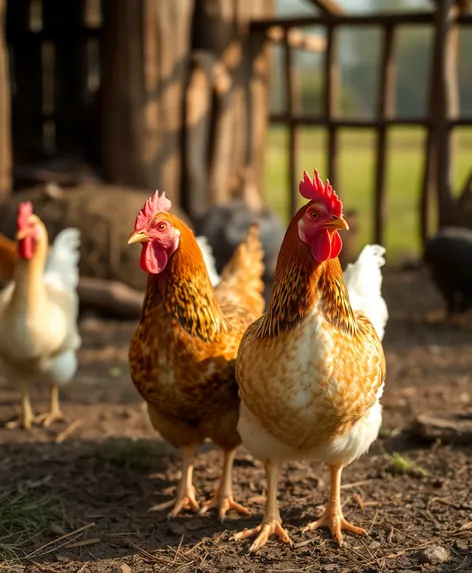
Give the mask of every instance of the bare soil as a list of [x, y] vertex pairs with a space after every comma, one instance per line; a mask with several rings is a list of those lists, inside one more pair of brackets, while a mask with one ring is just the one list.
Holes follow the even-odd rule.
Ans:
[[[390, 271], [386, 272], [384, 288], [390, 314], [385, 343], [388, 367], [382, 436], [365, 456], [344, 470], [343, 507], [347, 518], [368, 530], [367, 538], [345, 534], [345, 544], [339, 549], [325, 530], [303, 535], [300, 528], [320, 514], [328, 493], [328, 476], [325, 467], [301, 463], [287, 463], [280, 485], [281, 514], [296, 547], [290, 548], [273, 539], [256, 555], [248, 554], [249, 542], [232, 542], [231, 533], [259, 524], [266, 485], [262, 466], [240, 447], [234, 473], [236, 499], [251, 508], [251, 517], [230, 516], [222, 526], [213, 513], [201, 517], [187, 514], [168, 522], [165, 514], [147, 513], [148, 506], [170, 498], [180, 466], [176, 452], [153, 432], [140, 399], [128, 377], [127, 346], [135, 324], [103, 321], [87, 316], [82, 321], [83, 346], [80, 352], [80, 369], [75, 382], [62, 392], [63, 409], [70, 421], [81, 422], [60, 444], [55, 440], [69, 425], [61, 422], [49, 429], [37, 428], [30, 432], [0, 430], [0, 492], [13, 486], [33, 491], [35, 495], [50, 494], [61, 509], [39, 535], [18, 538], [20, 561], [0, 565], [6, 571], [81, 573], [183, 571], [211, 572], [286, 571], [343, 572], [411, 571], [472, 572], [472, 447], [420, 441], [410, 429], [416, 413], [430, 411], [468, 411], [472, 405], [472, 327], [470, 315], [451, 325], [441, 319], [442, 303], [424, 271]], [[199, 499], [209, 497], [216, 483], [221, 465], [221, 453], [209, 444], [202, 447], [194, 474]], [[0, 421], [5, 422], [18, 413], [18, 390], [0, 377]], [[41, 411], [47, 407], [47, 388], [38, 386], [32, 390], [35, 409]], [[386, 451], [412, 460], [417, 466], [403, 468], [385, 458]], [[442, 563], [427, 563], [441, 556], [437, 544], [446, 550]]]

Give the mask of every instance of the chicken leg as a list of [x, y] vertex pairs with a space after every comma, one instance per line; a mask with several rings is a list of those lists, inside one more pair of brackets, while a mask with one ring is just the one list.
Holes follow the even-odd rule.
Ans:
[[232, 493], [232, 472], [236, 449], [232, 449], [224, 452], [223, 470], [218, 488], [212, 499], [211, 499], [203, 504], [200, 514], [204, 514], [211, 508], [217, 508], [220, 521], [223, 522], [227, 512], [232, 509], [241, 514], [246, 515], [250, 514], [249, 510], [234, 501]]
[[57, 384], [52, 384], [50, 388], [50, 405], [49, 412], [39, 415], [34, 418], [34, 423], [41, 424], [45, 427], [49, 427], [53, 422], [58, 421], [66, 421], [65, 417], [62, 413], [60, 408], [59, 399], [59, 389]]
[[172, 508], [168, 515], [168, 519], [176, 516], [180, 513], [182, 509], [189, 509], [194, 512], [198, 512], [199, 506], [195, 498], [195, 489], [192, 483], [194, 460], [195, 445], [181, 447], [182, 471], [182, 475], [177, 487], [176, 498], [173, 500], [151, 506], [148, 511], [151, 512], [160, 511]]
[[270, 460], [266, 460], [265, 467], [268, 491], [265, 512], [262, 524], [252, 529], [246, 529], [234, 536], [234, 540], [238, 540], [256, 535], [257, 537], [251, 546], [249, 551], [254, 552], [261, 548], [267, 541], [271, 535], [276, 535], [285, 543], [292, 545], [292, 541], [282, 526], [278, 505], [277, 496], [278, 481], [280, 476], [281, 466], [279, 462], [274, 462]]
[[341, 532], [343, 529], [357, 534], [366, 534], [365, 530], [351, 524], [344, 518], [341, 505], [340, 496], [341, 477], [343, 466], [341, 465], [330, 466], [331, 476], [331, 483], [330, 498], [326, 508], [320, 519], [307, 525], [303, 530], [303, 533], [317, 529], [321, 527], [326, 527], [330, 529], [332, 535], [341, 547], [343, 537]]
[[22, 428], [26, 430], [30, 430], [33, 422], [33, 413], [30, 401], [29, 394], [29, 383], [22, 383], [20, 388], [21, 394], [21, 413], [19, 418], [6, 423], [5, 426], [8, 429], [13, 429]]

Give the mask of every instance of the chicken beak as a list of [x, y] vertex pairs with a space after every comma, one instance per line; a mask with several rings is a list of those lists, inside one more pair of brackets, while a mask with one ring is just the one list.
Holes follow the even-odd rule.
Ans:
[[127, 244], [139, 243], [143, 243], [148, 241], [148, 236], [143, 232], [142, 231], [138, 232], [134, 231], [130, 236]]
[[28, 230], [27, 228], [25, 229], [19, 230], [16, 235], [16, 241], [20, 241], [24, 239], [28, 234]]
[[335, 218], [326, 225], [328, 228], [338, 230], [349, 230], [349, 225], [343, 215], [339, 217]]

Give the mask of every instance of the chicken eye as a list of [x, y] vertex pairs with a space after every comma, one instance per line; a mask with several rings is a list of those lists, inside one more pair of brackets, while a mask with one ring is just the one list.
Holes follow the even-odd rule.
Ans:
[[318, 213], [314, 211], [311, 212], [311, 216], [313, 219], [317, 219], [318, 217]]
[[165, 230], [167, 226], [166, 223], [162, 222], [158, 224], [158, 228], [160, 231], [164, 231]]

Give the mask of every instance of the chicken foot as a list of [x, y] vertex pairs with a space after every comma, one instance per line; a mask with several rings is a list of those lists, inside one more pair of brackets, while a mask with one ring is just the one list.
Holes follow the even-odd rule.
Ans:
[[176, 498], [170, 501], [154, 505], [149, 508], [147, 512], [154, 512], [161, 511], [172, 508], [168, 515], [168, 519], [175, 517], [184, 509], [198, 512], [199, 506], [195, 497], [196, 491], [192, 483], [194, 460], [195, 445], [181, 447], [182, 471], [182, 475], [177, 487]]
[[59, 401], [59, 389], [57, 384], [52, 384], [50, 390], [50, 405], [49, 412], [37, 415], [33, 420], [34, 423], [43, 425], [45, 427], [49, 427], [53, 422], [60, 421], [67, 421], [65, 417], [61, 411]]
[[26, 430], [30, 430], [33, 422], [33, 413], [29, 396], [29, 383], [22, 383], [20, 388], [21, 394], [21, 413], [19, 418], [6, 423], [5, 428], [9, 429], [13, 429], [22, 428]]
[[321, 527], [327, 527], [331, 532], [332, 535], [336, 540], [341, 547], [343, 539], [342, 530], [346, 530], [358, 534], [366, 534], [365, 530], [351, 524], [344, 518], [341, 505], [340, 495], [341, 477], [343, 466], [341, 465], [330, 466], [331, 476], [331, 485], [330, 498], [323, 514], [318, 520], [307, 525], [302, 531], [303, 533], [317, 529]]
[[254, 552], [261, 548], [268, 540], [271, 535], [277, 535], [284, 543], [293, 544], [290, 538], [282, 526], [282, 523], [278, 506], [277, 495], [278, 482], [281, 469], [280, 463], [277, 463], [270, 460], [266, 460], [265, 467], [267, 482], [267, 498], [265, 512], [262, 524], [252, 529], [246, 529], [234, 535], [233, 539], [238, 540], [257, 535], [257, 537], [250, 547], [249, 551]]
[[250, 515], [250, 511], [243, 506], [234, 501], [232, 493], [232, 478], [233, 464], [236, 452], [236, 448], [225, 452], [224, 453], [223, 470], [218, 488], [212, 499], [204, 503], [200, 511], [200, 514], [205, 514], [210, 508], [217, 508], [219, 520], [223, 522], [225, 518], [226, 514], [229, 510], [234, 510], [240, 514], [245, 515]]

